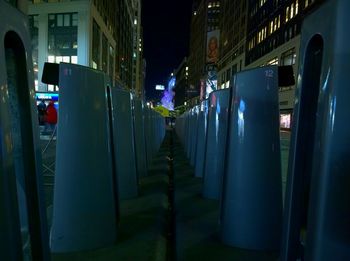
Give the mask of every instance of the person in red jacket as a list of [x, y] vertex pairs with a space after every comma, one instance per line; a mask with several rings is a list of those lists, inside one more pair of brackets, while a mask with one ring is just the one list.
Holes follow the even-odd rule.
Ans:
[[54, 131], [55, 127], [57, 123], [57, 111], [54, 105], [54, 102], [52, 101], [50, 101], [49, 104], [46, 109], [46, 130], [49, 131]]

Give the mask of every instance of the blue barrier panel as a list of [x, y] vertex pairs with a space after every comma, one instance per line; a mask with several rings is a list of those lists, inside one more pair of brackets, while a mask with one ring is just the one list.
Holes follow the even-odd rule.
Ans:
[[145, 108], [144, 112], [145, 118], [145, 130], [146, 148], [147, 164], [149, 167], [152, 161], [152, 141], [151, 124], [152, 124], [151, 117], [151, 111], [149, 108]]
[[219, 199], [222, 187], [222, 179], [224, 171], [225, 154], [226, 146], [227, 126], [229, 102], [230, 89], [223, 89], [211, 93], [209, 97], [208, 124], [206, 147], [205, 166], [203, 184], [203, 198]]
[[197, 141], [195, 167], [195, 177], [203, 177], [205, 162], [205, 157], [206, 137], [207, 127], [208, 105], [208, 100], [205, 100], [201, 102], [200, 109], [198, 117]]
[[192, 108], [188, 110], [187, 113], [186, 118], [187, 116], [187, 126], [186, 143], [185, 141], [186, 147], [186, 156], [189, 160], [191, 145], [190, 147], [191, 142], [192, 130]]
[[165, 122], [164, 117], [163, 117], [157, 112], [152, 109], [146, 107], [144, 111], [145, 115], [145, 131], [146, 143], [147, 159], [148, 165], [150, 165], [152, 161], [158, 152], [158, 151], [163, 140], [165, 135]]
[[231, 99], [231, 109], [229, 119], [228, 145], [224, 178], [221, 211], [221, 236], [224, 243], [232, 246], [249, 249], [264, 250], [279, 250], [282, 225], [282, 189], [279, 133], [278, 72], [278, 66], [269, 66], [241, 72], [234, 75]]
[[147, 164], [145, 136], [145, 130], [144, 109], [141, 100], [135, 99], [134, 102], [134, 115], [135, 137], [136, 152], [137, 164], [137, 168], [139, 177], [148, 175], [147, 174]]
[[281, 260], [286, 261], [299, 259], [312, 261], [345, 260], [350, 260], [350, 156], [350, 138], [349, 107], [350, 93], [349, 87], [350, 77], [349, 18], [350, 1], [336, 0], [334, 1], [325, 1], [323, 5], [304, 20], [302, 30], [299, 73], [293, 121], [285, 206], [285, 217]]
[[107, 107], [107, 82], [103, 73], [86, 67], [61, 63], [59, 76], [60, 96], [59, 122], [58, 127], [56, 151], [56, 165], [53, 212], [53, 222], [51, 234], [51, 251], [56, 252], [67, 252], [91, 249], [112, 245], [116, 240], [116, 206], [115, 191], [118, 187], [114, 184], [110, 137], [111, 137]]
[[196, 148], [197, 150], [197, 143], [198, 119], [200, 106], [198, 105], [197, 105], [193, 108], [192, 129], [192, 136], [191, 145], [190, 158], [190, 162], [191, 166], [195, 166], [196, 152], [197, 154]]
[[113, 129], [115, 149], [115, 157], [119, 188], [119, 195], [120, 199], [128, 199], [137, 197], [138, 193], [135, 152], [133, 123], [132, 120], [131, 95], [129, 92], [116, 88], [112, 88], [111, 91], [112, 96], [113, 112], [114, 119], [113, 120]]
[[0, 96], [1, 100], [0, 107], [0, 252], [1, 260], [50, 260], [48, 236], [41, 166], [41, 151], [39, 145], [39, 136], [37, 112], [36, 108], [33, 73], [33, 66], [31, 58], [31, 42], [28, 28], [27, 17], [4, 1], [0, 1]]

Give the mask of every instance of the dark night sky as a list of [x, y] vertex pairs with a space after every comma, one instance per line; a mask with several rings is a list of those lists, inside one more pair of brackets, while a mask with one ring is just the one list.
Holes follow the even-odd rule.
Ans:
[[155, 84], [166, 84], [171, 72], [178, 66], [184, 57], [188, 55], [191, 12], [192, 0], [142, 0], [142, 20], [144, 43], [144, 56], [147, 62], [146, 81], [145, 85], [146, 93], [146, 98], [153, 97], [156, 95]]

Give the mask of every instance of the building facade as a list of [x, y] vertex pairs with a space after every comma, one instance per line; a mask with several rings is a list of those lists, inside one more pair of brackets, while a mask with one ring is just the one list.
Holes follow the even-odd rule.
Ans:
[[247, 25], [247, 14], [248, 6], [246, 0], [222, 0], [221, 5], [220, 35], [221, 48], [220, 49], [220, 57], [218, 63], [218, 82], [219, 88], [228, 88], [229, 86], [232, 75], [244, 69], [245, 65], [245, 49]]
[[174, 103], [174, 107], [176, 108], [180, 106], [184, 105], [185, 101], [189, 100], [192, 96], [191, 91], [197, 92], [195, 91], [197, 90], [191, 90], [189, 87], [189, 68], [187, 58], [186, 56], [178, 67], [173, 73], [176, 79], [176, 83], [174, 88], [173, 91], [175, 92]]
[[49, 62], [57, 63], [62, 62], [73, 63], [91, 67], [103, 71], [110, 76], [113, 81], [120, 87], [128, 89], [133, 89], [135, 85], [133, 82], [133, 73], [137, 73], [135, 67], [134, 59], [140, 56], [138, 52], [134, 58], [135, 39], [139, 39], [140, 30], [134, 29], [141, 24], [134, 24], [141, 12], [140, 7], [139, 0], [80, 0], [70, 1], [48, 0], [32, 0], [28, 2], [28, 11], [32, 40], [33, 59], [35, 76], [35, 85], [36, 91], [53, 92], [57, 92], [59, 87], [55, 86], [46, 85], [40, 82], [44, 63]]
[[[323, 0], [250, 0], [248, 7], [248, 17], [245, 62], [246, 68], [252, 68], [267, 65], [293, 65], [294, 75], [297, 75], [299, 61], [300, 37], [301, 27], [303, 19], [313, 10], [323, 2]], [[279, 96], [281, 124], [282, 128], [290, 129], [294, 103], [295, 86], [280, 88]]]
[[189, 88], [196, 90], [196, 92], [191, 92], [191, 95], [187, 97], [189, 99], [199, 95], [203, 98], [205, 96], [206, 88], [206, 83], [208, 79], [208, 72], [214, 73], [216, 76], [216, 67], [219, 49], [219, 33], [220, 5], [220, 1], [206, 0], [199, 0], [194, 1], [191, 20], [190, 43], [190, 51], [188, 60], [189, 72]]

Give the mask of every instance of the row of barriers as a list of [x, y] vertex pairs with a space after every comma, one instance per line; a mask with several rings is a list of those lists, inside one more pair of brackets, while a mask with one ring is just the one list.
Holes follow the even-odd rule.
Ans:
[[[147, 169], [159, 148], [165, 134], [165, 122], [162, 116], [148, 107], [144, 107], [140, 100], [134, 99], [129, 92], [112, 86], [107, 76], [101, 72], [90, 68], [77, 65], [61, 63], [58, 67], [59, 73], [60, 98], [59, 121], [57, 133], [56, 158], [56, 165], [53, 210], [53, 221], [51, 233], [51, 251], [56, 252], [66, 252], [97, 248], [113, 243], [116, 238], [116, 225], [119, 215], [118, 203], [120, 199], [130, 199], [138, 196], [138, 177], [146, 175]], [[46, 64], [45, 72], [49, 68], [58, 65]], [[85, 236], [88, 230], [89, 236]]]
[[[238, 247], [252, 249], [276, 249], [279, 243], [280, 229], [282, 222], [282, 196], [279, 135], [278, 78], [282, 71], [276, 66], [269, 66], [242, 72], [235, 75], [233, 82], [236, 83], [231, 88], [215, 91], [210, 94], [207, 100], [189, 110], [176, 120], [176, 130], [184, 146], [191, 165], [195, 167], [195, 176], [203, 178], [203, 197], [211, 199], [221, 199], [221, 214], [222, 238], [225, 243]], [[269, 202], [268, 206], [262, 202]]]
[[53, 65], [47, 64], [42, 81], [60, 86], [59, 124], [57, 129], [56, 162], [52, 227], [50, 234], [47, 222], [42, 175], [41, 150], [39, 144], [39, 135], [31, 54], [31, 42], [28, 30], [27, 17], [4, 1], [0, 1], [0, 169], [0, 260], [50, 260], [50, 252], [66, 252], [93, 249], [114, 244], [117, 237], [120, 199], [128, 199], [138, 196], [138, 178], [147, 175], [147, 171], [160, 146], [165, 134], [165, 121], [161, 115], [149, 108], [128, 92], [113, 85], [108, 76], [99, 71], [77, 65], [67, 64]]
[[280, 260], [286, 261], [305, 260], [319, 261], [328, 260], [350, 260], [350, 160], [350, 124], [348, 119], [350, 92], [347, 84], [350, 80], [349, 45], [349, 36], [346, 25], [349, 20], [346, 10], [350, 9], [350, 1], [324, 1], [319, 8], [305, 19], [302, 27], [300, 61], [297, 79], [292, 131], [289, 156], [287, 184], [284, 207], [282, 203], [281, 164], [280, 153], [278, 87], [287, 85], [289, 76], [284, 73], [290, 69], [273, 66], [267, 66], [241, 72], [233, 76], [230, 88], [213, 92], [209, 98], [177, 118], [176, 131], [194, 168], [196, 177], [203, 177], [203, 197], [221, 200], [220, 223], [221, 239], [225, 244], [246, 249], [263, 250], [276, 250], [280, 252]]

